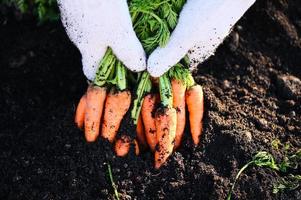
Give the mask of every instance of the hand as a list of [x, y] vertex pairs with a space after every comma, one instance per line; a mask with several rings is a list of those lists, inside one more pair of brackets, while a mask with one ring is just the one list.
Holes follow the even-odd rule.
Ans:
[[135, 33], [132, 24], [126, 0], [63, 0], [58, 0], [61, 13], [61, 18], [64, 26], [71, 40], [79, 49], [82, 55], [83, 72], [89, 80], [93, 80], [95, 76], [98, 66], [104, 55], [108, 47], [111, 47], [114, 53], [120, 61], [132, 71], [142, 71], [146, 69], [146, 58], [144, 50]]
[[210, 56], [213, 55], [217, 47], [222, 43], [224, 39], [229, 33], [234, 25], [255, 1], [256, 0], [188, 0], [180, 15], [178, 24], [171, 36], [170, 40], [166, 46], [157, 48], [150, 56], [149, 58], [147, 67], [150, 74], [154, 77], [158, 77], [166, 72], [177, 63], [188, 53], [191, 67], [195, 67]]

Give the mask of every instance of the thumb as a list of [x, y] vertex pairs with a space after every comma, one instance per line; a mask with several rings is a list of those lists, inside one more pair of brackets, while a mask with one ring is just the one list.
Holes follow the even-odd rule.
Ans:
[[89, 46], [88, 44], [88, 47], [83, 49], [81, 53], [82, 55], [82, 59], [83, 71], [88, 80], [93, 81], [95, 77], [97, 71], [99, 67], [99, 65], [107, 49], [107, 48], [104, 44], [102, 47], [100, 46], [97, 48], [93, 48], [93, 46]]
[[197, 40], [201, 37], [202, 31], [200, 30], [202, 25], [206, 24], [207, 16], [206, 17], [207, 10], [211, 10], [215, 8], [222, 0], [209, 0], [211, 1], [203, 0], [189, 0], [184, 6], [179, 18], [178, 24], [172, 34], [168, 43], [165, 47], [158, 47], [150, 56], [148, 62], [148, 70], [150, 74], [154, 77], [159, 77], [167, 71], [184, 57]]
[[185, 56], [193, 46], [195, 53], [190, 54], [190, 58], [194, 59], [196, 63], [204, 61], [208, 56], [212, 55], [217, 47], [228, 34], [232, 27], [246, 11], [256, 0], [188, 0], [181, 13], [177, 27], [172, 34], [169, 42], [165, 48], [157, 48], [151, 55], [148, 61], [148, 70], [151, 75], [155, 77], [160, 76], [177, 63]]
[[168, 42], [167, 46], [163, 47], [158, 47], [150, 56], [147, 63], [147, 69], [151, 76], [156, 77], [158, 77], [162, 75], [166, 72], [173, 66], [179, 62], [187, 53], [193, 44], [193, 41], [191, 41], [187, 30], [190, 29], [186, 27], [186, 31], [183, 25], [179, 23], [172, 35], [169, 42]]
[[146, 69], [146, 55], [141, 43], [140, 42], [135, 33], [132, 29], [131, 30], [121, 31], [120, 32], [120, 33], [114, 41], [111, 41], [110, 46], [112, 49], [117, 58], [130, 70], [134, 72], [138, 72], [143, 71]]

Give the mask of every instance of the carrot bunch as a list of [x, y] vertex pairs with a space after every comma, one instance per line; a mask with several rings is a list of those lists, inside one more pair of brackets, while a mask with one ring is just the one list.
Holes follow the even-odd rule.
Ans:
[[[172, 153], [180, 147], [186, 124], [186, 112], [189, 111], [189, 116], [190, 128], [192, 139], [195, 145], [199, 144], [202, 127], [203, 112], [204, 108], [203, 103], [203, 92], [201, 86], [196, 85], [188, 69], [189, 63], [185, 57], [170, 70], [158, 79], [153, 79], [148, 72], [136, 73], [129, 72], [125, 67], [116, 57], [110, 48], [109, 48], [100, 64], [94, 81], [89, 86], [85, 95], [81, 98], [76, 111], [75, 122], [79, 128], [84, 128], [86, 141], [91, 142], [95, 141], [99, 135], [114, 144], [114, 149], [117, 155], [123, 157], [129, 153], [131, 146], [135, 147], [135, 154], [137, 155], [143, 150], [150, 149], [154, 154], [156, 168], [160, 168], [167, 160]], [[129, 0], [129, 7], [135, 31], [145, 50], [148, 55], [159, 46], [165, 46], [169, 39], [171, 33], [176, 26], [178, 18], [178, 14], [187, 0]], [[130, 119], [128, 124], [131, 128], [127, 132], [122, 129], [121, 122], [129, 116]], [[132, 81], [133, 85], [128, 83]]]
[[198, 146], [202, 130], [202, 122], [204, 109], [203, 104], [203, 94], [202, 87], [196, 84], [188, 69], [184, 67], [184, 64], [179, 63], [168, 72], [159, 78], [158, 83], [152, 83], [152, 92], [147, 92], [141, 102], [142, 104], [140, 118], [138, 119], [137, 128], [137, 137], [140, 144], [145, 147], [146, 143], [152, 152], [154, 152], [155, 158], [155, 167], [160, 168], [166, 161], [171, 154], [180, 146], [184, 132], [186, 121], [186, 105], [189, 113], [189, 117], [191, 134], [194, 144]]
[[85, 137], [88, 142], [94, 142], [101, 132], [102, 137], [109, 140], [112, 144], [114, 141], [122, 120], [129, 108], [131, 103], [131, 93], [127, 87], [127, 71], [120, 61], [119, 62], [113, 54], [111, 49], [109, 48], [100, 64], [99, 70], [97, 72], [95, 80], [88, 87], [86, 94], [83, 95], [78, 105], [75, 116], [75, 122], [80, 129], [84, 128], [85, 133]]

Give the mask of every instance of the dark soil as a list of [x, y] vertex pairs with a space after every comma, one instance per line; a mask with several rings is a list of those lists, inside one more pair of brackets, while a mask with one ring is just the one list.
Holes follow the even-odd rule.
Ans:
[[[200, 66], [195, 79], [204, 86], [206, 101], [206, 109], [203, 134], [200, 147], [192, 148], [191, 139], [187, 131], [182, 147], [170, 159], [167, 165], [158, 171], [153, 168], [153, 156], [149, 152], [137, 157], [131, 155], [126, 158], [116, 158], [107, 142], [100, 140], [93, 144], [86, 144], [82, 132], [75, 127], [73, 121], [75, 106], [86, 88], [87, 84], [81, 70], [80, 54], [68, 39], [60, 23], [37, 26], [35, 21], [30, 18], [17, 19], [10, 13], [1, 8], [0, 23], [0, 150], [0, 199], [113, 199], [113, 192], [107, 171], [107, 162], [111, 164], [115, 181], [123, 199], [224, 199], [238, 170], [259, 150], [265, 150], [273, 153], [279, 159], [278, 153], [271, 146], [271, 141], [277, 138], [283, 142], [289, 142], [296, 148], [301, 148], [301, 83], [301, 0], [259, 0], [236, 26], [230, 36], [218, 50], [216, 55]], [[234, 192], [233, 199], [301, 199], [301, 190], [288, 191], [274, 195], [272, 189], [280, 175], [269, 169], [251, 167], [241, 177]]]

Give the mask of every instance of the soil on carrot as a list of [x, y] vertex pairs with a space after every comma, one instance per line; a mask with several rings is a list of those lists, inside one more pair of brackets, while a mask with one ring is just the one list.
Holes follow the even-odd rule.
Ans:
[[[91, 144], [86, 143], [82, 131], [78, 130], [73, 121], [75, 107], [88, 85], [82, 73], [80, 55], [77, 49], [70, 42], [60, 23], [39, 25], [29, 16], [22, 19], [9, 10], [1, 7], [0, 24], [0, 160], [0, 199], [114, 199], [113, 191], [107, 171], [107, 163], [111, 164], [115, 183], [122, 199], [225, 199], [235, 176], [239, 169], [259, 150], [265, 150], [273, 153], [278, 159], [280, 155], [271, 148], [271, 141], [278, 138], [283, 142], [290, 142], [296, 149], [301, 146], [301, 15], [301, 0], [259, 0], [238, 23], [229, 37], [211, 58], [200, 66], [195, 73], [195, 80], [204, 86], [205, 106], [204, 129], [200, 145], [194, 149], [187, 127], [182, 145], [177, 152], [172, 155], [166, 166], [156, 171], [153, 166], [154, 155], [146, 151], [137, 157], [132, 152], [127, 158], [117, 158], [109, 142], [101, 140]], [[247, 170], [240, 178], [234, 191], [233, 199], [301, 199], [301, 190], [289, 191], [275, 195], [271, 191], [280, 175], [270, 170], [254, 167]]]

